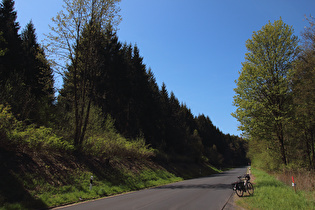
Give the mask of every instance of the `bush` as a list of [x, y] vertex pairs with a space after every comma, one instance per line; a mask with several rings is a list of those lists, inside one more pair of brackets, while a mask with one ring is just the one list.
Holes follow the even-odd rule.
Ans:
[[301, 168], [299, 169], [284, 169], [283, 171], [275, 173], [275, 175], [277, 178], [279, 180], [286, 184], [286, 185], [291, 186], [292, 181], [292, 177], [293, 175], [296, 185], [296, 189], [301, 190], [307, 191], [311, 191], [315, 193], [315, 171], [313, 170], [308, 170]]
[[66, 141], [54, 134], [51, 128], [47, 128], [42, 126], [38, 128], [34, 125], [25, 126], [22, 122], [17, 120], [11, 112], [9, 106], [5, 106], [0, 103], [0, 135], [2, 144], [14, 144], [22, 146], [26, 146], [32, 149], [38, 150], [42, 149], [65, 150], [73, 150], [73, 146]]
[[9, 136], [15, 128], [16, 130], [20, 123], [19, 123], [11, 112], [11, 110], [10, 106], [5, 106], [2, 104], [0, 104], [0, 142], [1, 142], [0, 146], [8, 145], [8, 144], [12, 143], [10, 140]]
[[35, 125], [31, 125], [26, 127], [23, 131], [14, 130], [12, 134], [12, 138], [23, 144], [26, 144], [29, 148], [38, 150], [41, 149], [45, 149], [50, 150], [48, 149], [57, 150], [72, 150], [74, 149], [73, 145], [69, 144], [68, 142], [63, 140], [62, 138], [57, 136], [53, 133], [51, 128], [47, 128], [43, 126], [36, 128]]
[[279, 154], [280, 151], [274, 148], [276, 147], [271, 141], [261, 140], [252, 139], [249, 141], [249, 145], [248, 158], [251, 159], [252, 165], [255, 167], [263, 169], [267, 171], [275, 171], [280, 169], [283, 168], [283, 164]]
[[100, 157], [104, 159], [110, 159], [114, 157], [126, 159], [126, 158], [137, 159], [145, 159], [150, 157], [154, 155], [154, 151], [146, 145], [144, 139], [140, 138], [135, 140], [129, 141], [125, 138], [118, 134], [115, 135], [111, 134], [107, 134], [105, 133], [101, 136], [96, 136], [88, 138], [85, 142], [83, 146], [83, 150], [88, 153], [95, 156]]
[[138, 138], [134, 140], [128, 140], [119, 134], [117, 132], [114, 126], [114, 122], [112, 118], [108, 116], [104, 125], [104, 131], [101, 133], [96, 134], [98, 135], [91, 136], [85, 141], [83, 145], [83, 149], [85, 152], [94, 156], [100, 157], [104, 159], [110, 159], [114, 157], [122, 158], [124, 159], [128, 158], [135, 159], [145, 159], [150, 157], [154, 155], [154, 150], [150, 148], [145, 144], [145, 140], [142, 138]]

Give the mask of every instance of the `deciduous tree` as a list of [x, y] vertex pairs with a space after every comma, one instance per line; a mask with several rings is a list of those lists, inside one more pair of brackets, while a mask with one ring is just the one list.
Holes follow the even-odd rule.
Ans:
[[247, 135], [254, 138], [265, 139], [278, 142], [279, 147], [275, 148], [280, 154], [283, 164], [287, 164], [285, 144], [285, 131], [287, 123], [291, 115], [291, 91], [289, 85], [288, 75], [292, 67], [292, 63], [296, 57], [296, 51], [298, 43], [297, 37], [294, 36], [292, 27], [287, 25], [281, 19], [273, 22], [269, 22], [258, 31], [253, 33], [252, 38], [246, 41], [246, 46], [248, 51], [245, 56], [245, 62], [242, 63], [242, 69], [239, 76], [235, 90], [234, 104], [238, 109], [232, 114], [241, 124], [240, 129]]
[[291, 76], [293, 91], [293, 100], [295, 107], [295, 117], [293, 125], [293, 135], [296, 139], [295, 144], [297, 148], [302, 148], [301, 153], [305, 160], [301, 160], [307, 165], [311, 167], [315, 168], [315, 99], [315, 25], [315, 19], [311, 17], [307, 19], [309, 20], [310, 26], [306, 28], [302, 35], [303, 39], [300, 53], [298, 58], [295, 63], [294, 69]]
[[66, 66], [63, 65], [64, 63], [56, 62], [60, 67], [64, 66], [62, 72], [66, 69], [72, 71], [73, 95], [73, 103], [75, 119], [74, 134], [74, 143], [78, 148], [82, 145], [88, 121], [91, 104], [91, 99], [95, 85], [93, 80], [95, 77], [95, 65], [99, 65], [99, 61], [93, 59], [96, 54], [96, 47], [99, 35], [101, 31], [105, 31], [106, 25], [110, 24], [117, 26], [120, 20], [119, 11], [117, 4], [120, 0], [64, 0], [65, 6], [65, 11], [60, 11], [56, 17], [52, 19], [56, 26], [51, 27], [52, 32], [47, 36], [50, 42], [49, 43], [48, 48], [53, 55], [63, 60], [66, 64]]

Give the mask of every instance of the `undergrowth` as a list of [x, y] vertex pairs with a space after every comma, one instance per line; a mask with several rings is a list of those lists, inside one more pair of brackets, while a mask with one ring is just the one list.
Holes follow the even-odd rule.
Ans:
[[[58, 136], [57, 132], [52, 129], [43, 126], [29, 125], [17, 120], [11, 112], [9, 107], [0, 104], [0, 158], [5, 161], [0, 161], [0, 209], [33, 209], [44, 208], [82, 201], [150, 187], [183, 180], [161, 167], [156, 166], [148, 160], [156, 152], [148, 146], [143, 138], [133, 139], [126, 139], [116, 132], [110, 119], [106, 123], [105, 130], [94, 134], [91, 130], [80, 150], [76, 149], [69, 138]], [[91, 191], [89, 185], [91, 176], [95, 177]]]
[[[17, 147], [23, 149], [30, 149], [35, 152], [40, 150], [55, 151], [60, 151], [71, 152], [76, 149], [70, 140], [59, 136], [54, 132], [52, 128], [47, 128], [43, 126], [39, 127], [33, 124], [31, 125], [26, 125], [22, 122], [17, 120], [10, 111], [10, 107], [0, 104], [0, 147]], [[121, 158], [144, 159], [154, 156], [154, 150], [145, 144], [145, 140], [143, 138], [131, 139], [127, 139], [120, 135], [113, 127], [113, 123], [111, 119], [107, 119], [106, 125], [103, 132], [96, 132], [96, 134], [88, 136], [80, 149], [86, 154], [105, 159], [111, 159], [115, 157]]]
[[294, 179], [294, 181], [296, 185], [296, 189], [299, 190], [307, 191], [311, 191], [315, 192], [315, 170], [308, 170], [304, 169], [300, 168], [302, 169], [285, 169], [281, 171], [274, 173], [274, 176], [279, 180], [283, 182], [288, 185], [291, 185], [292, 181], [292, 176]]

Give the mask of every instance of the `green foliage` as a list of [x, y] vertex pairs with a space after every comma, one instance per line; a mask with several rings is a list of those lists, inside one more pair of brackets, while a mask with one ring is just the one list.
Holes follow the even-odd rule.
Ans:
[[292, 121], [291, 128], [289, 133], [295, 141], [290, 146], [293, 151], [292, 156], [298, 155], [295, 159], [294, 164], [299, 165], [304, 167], [315, 168], [315, 97], [315, 54], [314, 56], [315, 48], [315, 29], [314, 25], [315, 19], [311, 17], [312, 18], [308, 19], [310, 26], [306, 28], [302, 35], [303, 39], [299, 57], [295, 62], [294, 68], [290, 76], [292, 83], [293, 99], [293, 103], [295, 111], [295, 115]]
[[103, 1], [99, 0], [92, 1], [84, 0], [64, 0], [65, 5], [64, 10], [60, 11], [56, 17], [52, 19], [56, 27], [51, 27], [51, 32], [47, 37], [49, 42], [47, 50], [63, 62], [60, 66], [67, 64], [61, 71], [65, 77], [65, 85], [70, 85], [71, 91], [68, 91], [67, 99], [72, 101], [71, 105], [74, 113], [73, 134], [74, 143], [77, 148], [81, 147], [85, 139], [86, 130], [89, 123], [89, 117], [92, 100], [95, 97], [98, 78], [102, 71], [103, 62], [102, 58], [98, 52], [101, 51], [103, 31], [108, 24], [118, 25], [120, 21], [119, 8], [116, 4], [121, 0], [107, 0]]
[[[284, 167], [296, 169], [301, 168], [315, 168], [315, 123], [314, 118], [315, 78], [314, 39], [315, 35], [314, 22], [314, 18], [308, 19], [311, 27], [307, 27], [302, 35], [302, 45], [297, 48], [293, 45], [288, 47], [288, 42], [282, 41], [278, 47], [274, 48], [274, 52], [291, 52], [292, 58], [288, 57], [278, 69], [287, 71], [275, 71], [277, 73], [268, 77], [269, 72], [266, 72], [266, 76], [257, 73], [257, 69], [261, 69], [259, 65], [253, 65], [253, 52], [261, 52], [251, 45], [253, 40], [247, 43], [251, 46], [251, 52], [246, 55], [250, 62], [246, 61], [244, 65], [238, 81], [234, 103], [239, 107], [234, 114], [242, 124], [241, 127], [250, 140], [250, 144], [249, 155], [253, 162], [253, 164], [266, 170], [278, 170]], [[276, 34], [268, 27], [264, 29], [271, 35], [263, 36], [263, 40], [270, 36], [274, 36]], [[267, 49], [265, 54], [259, 53], [258, 55], [266, 60], [268, 53]], [[271, 53], [275, 58], [275, 65], [282, 55], [277, 56]], [[264, 45], [265, 49], [272, 48], [268, 45]], [[255, 33], [256, 40], [259, 33]], [[281, 160], [286, 166], [281, 165]], [[293, 57], [296, 53], [299, 57]], [[272, 81], [278, 81], [277, 85]], [[271, 44], [276, 45], [274, 40]], [[269, 69], [268, 64], [265, 69]]]
[[274, 142], [264, 140], [260, 140], [252, 139], [249, 142], [249, 147], [248, 156], [251, 161], [253, 166], [255, 167], [262, 168], [267, 171], [274, 171], [281, 170], [282, 166], [282, 161], [279, 155], [278, 156], [279, 151], [276, 146], [272, 145], [273, 143]]
[[26, 126], [21, 122], [16, 119], [11, 112], [9, 107], [5, 107], [4, 105], [0, 104], [0, 134], [6, 136], [1, 141], [8, 141], [4, 143], [15, 144], [21, 146], [26, 146], [32, 149], [37, 150], [43, 149], [48, 150], [74, 150], [73, 146], [66, 141], [54, 134], [51, 128], [47, 128], [42, 126], [38, 128], [34, 125], [30, 125]]
[[10, 140], [10, 136], [14, 130], [21, 126], [21, 122], [17, 121], [13, 114], [12, 115], [11, 109], [9, 106], [5, 106], [2, 104], [0, 104], [0, 146], [6, 146], [11, 144], [13, 142]]
[[114, 128], [112, 118], [108, 117], [105, 123], [106, 127], [105, 128], [105, 132], [102, 134], [89, 137], [84, 143], [82, 148], [86, 152], [93, 155], [93, 156], [100, 157], [104, 159], [120, 158], [127, 159], [125, 158], [138, 159], [146, 159], [154, 155], [154, 150], [148, 146], [143, 138], [138, 138], [134, 140], [128, 140], [117, 133]]
[[0, 104], [0, 131], [5, 133], [10, 132], [15, 124], [17, 124], [17, 120], [16, 119], [11, 112], [9, 106], [5, 106], [2, 104]]
[[284, 209], [282, 210], [289, 209], [314, 209], [315, 204], [314, 200], [308, 200], [305, 192], [299, 191], [296, 194], [292, 187], [288, 186], [281, 182], [277, 180], [272, 176], [268, 174], [263, 171], [253, 168], [252, 167], [252, 172], [255, 177], [254, 185], [255, 189], [255, 193], [254, 196], [245, 197], [238, 201], [239, 204], [249, 209]]
[[[293, 28], [287, 25], [281, 19], [273, 23], [269, 23], [260, 30], [253, 33], [252, 39], [247, 40], [246, 45], [248, 52], [245, 56], [245, 61], [242, 65], [242, 70], [237, 81], [237, 88], [235, 88], [234, 104], [237, 108], [236, 112], [232, 114], [241, 124], [240, 128], [247, 136], [259, 140], [278, 141], [279, 155], [282, 159], [283, 164], [287, 164], [286, 150], [285, 143], [285, 138], [284, 134], [287, 128], [292, 112], [291, 92], [288, 77], [289, 73], [292, 68], [292, 63], [296, 57], [297, 43], [297, 37], [293, 35]], [[276, 146], [275, 143], [270, 146]]]
[[47, 125], [50, 118], [46, 116], [50, 115], [52, 103], [54, 99], [53, 80], [52, 70], [46, 58], [43, 50], [37, 42], [34, 25], [31, 23], [28, 24], [22, 34], [18, 34], [19, 27], [19, 23], [16, 22], [17, 14], [14, 10], [14, 0], [3, 0], [0, 9], [0, 63], [0, 97], [1, 103], [5, 103], [10, 104], [12, 111], [16, 116], [20, 120], [28, 121], [30, 123], [36, 123], [42, 125]]
[[69, 151], [74, 149], [73, 145], [69, 144], [66, 140], [65, 142], [61, 137], [59, 137], [53, 133], [51, 128], [47, 128], [42, 126], [38, 128], [35, 127], [35, 125], [30, 125], [25, 128], [25, 129], [21, 131], [17, 130], [14, 131], [10, 137], [14, 140], [18, 142], [22, 142], [22, 144], [26, 144], [29, 148], [36, 150], [46, 149], [47, 150], [64, 150]]

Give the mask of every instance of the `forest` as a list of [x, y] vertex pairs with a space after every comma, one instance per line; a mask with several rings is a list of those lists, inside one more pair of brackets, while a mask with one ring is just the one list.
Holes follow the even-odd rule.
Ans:
[[[31, 21], [21, 32], [14, 6], [14, 0], [2, 0], [0, 15], [0, 123], [1, 147], [11, 150], [27, 147], [32, 150], [58, 150], [93, 155], [108, 160], [115, 157], [150, 158], [166, 162], [173, 161], [197, 163], [207, 163], [217, 166], [230, 166], [247, 164], [247, 141], [240, 137], [222, 133], [211, 121], [209, 117], [204, 115], [194, 116], [188, 106], [167, 90], [166, 83], [159, 87], [155, 79], [153, 71], [144, 64], [138, 46], [120, 42], [116, 32], [120, 19], [118, 14], [117, 1], [106, 1], [106, 6], [100, 1], [66, 1], [66, 12], [58, 14], [53, 20], [55, 24], [47, 38], [48, 42], [47, 47], [38, 43], [35, 26]], [[57, 72], [63, 76], [63, 85], [58, 91], [54, 85], [54, 76]], [[48, 59], [52, 56], [59, 58], [54, 60]], [[62, 63], [58, 63], [57, 59], [64, 59]]]
[[[220, 172], [225, 168], [248, 165], [270, 172], [286, 175], [285, 183], [295, 172], [310, 190], [314, 190], [315, 146], [315, 19], [311, 16], [305, 18], [309, 23], [299, 39], [294, 33], [293, 27], [288, 25], [281, 19], [268, 23], [259, 30], [253, 33], [246, 43], [247, 52], [236, 82], [234, 101], [236, 109], [232, 114], [240, 123], [241, 137], [224, 133], [212, 123], [210, 117], [203, 114], [194, 117], [188, 105], [178, 99], [165, 83], [159, 86], [154, 75], [154, 70], [147, 67], [137, 45], [120, 42], [117, 32], [121, 18], [118, 4], [120, 0], [64, 0], [64, 9], [52, 18], [53, 23], [44, 43], [40, 44], [37, 39], [36, 26], [30, 21], [23, 30], [17, 20], [18, 15], [14, 8], [15, 0], [2, 0], [0, 7], [0, 192], [0, 208], [19, 209], [36, 208], [40, 209], [137, 190], [163, 184]], [[64, 79], [61, 88], [55, 85], [56, 74]], [[93, 190], [88, 188], [90, 176], [95, 176]]]

